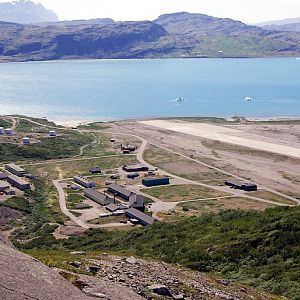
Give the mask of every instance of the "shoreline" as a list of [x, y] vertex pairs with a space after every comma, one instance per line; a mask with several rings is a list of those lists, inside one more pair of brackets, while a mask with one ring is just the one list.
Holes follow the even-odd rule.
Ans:
[[[86, 125], [94, 123], [107, 123], [118, 122], [147, 121], [152, 120], [183, 119], [198, 119], [196, 118], [202, 119], [217, 118], [226, 120], [228, 122], [233, 122], [235, 121], [234, 117], [225, 117], [205, 116], [201, 116], [197, 117], [193, 116], [189, 117], [175, 116], [177, 117], [157, 117], [135, 118], [123, 119], [105, 120], [97, 119], [99, 120], [91, 119], [83, 119], [61, 120], [57, 120], [49, 118], [48, 121], [51, 121], [58, 125], [69, 127], [74, 127], [82, 125]], [[250, 122], [275, 122], [296, 121], [300, 121], [300, 117], [287, 117], [283, 116], [277, 117], [244, 117], [240, 117]]]
[[300, 56], [293, 55], [291, 56], [248, 56], [250, 57], [244, 56], [235, 56], [237, 57], [232, 56], [224, 57], [218, 56], [206, 57], [188, 56], [184, 57], [180, 56], [176, 57], [157, 57], [153, 58], [149, 57], [141, 58], [86, 58], [82, 57], [74, 58], [65, 58], [49, 60], [12, 60], [0, 59], [0, 64], [15, 64], [22, 63], [20, 64], [33, 63], [40, 63], [69, 62], [73, 62], [84, 61], [82, 62], [91, 61], [123, 61], [148, 60], [152, 61], [153, 60], [174, 60], [178, 59], [187, 60], [193, 59], [198, 60], [218, 59], [223, 60], [223, 59], [228, 60], [232, 59], [233, 61], [238, 59], [243, 60], [251, 60], [274, 59], [288, 59], [299, 60]]

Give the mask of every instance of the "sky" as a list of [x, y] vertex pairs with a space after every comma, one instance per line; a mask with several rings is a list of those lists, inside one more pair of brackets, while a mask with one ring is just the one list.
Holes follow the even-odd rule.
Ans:
[[[242, 21], [246, 23], [256, 23], [266, 21], [296, 17], [300, 17], [300, 0], [33, 0], [41, 3], [46, 7], [53, 10], [59, 16], [60, 20], [83, 19], [109, 17], [119, 21], [126, 20], [153, 20], [163, 13], [167, 13], [183, 11], [208, 14], [217, 17], [227, 17]], [[0, 0], [0, 2], [8, 2], [8, 0]]]

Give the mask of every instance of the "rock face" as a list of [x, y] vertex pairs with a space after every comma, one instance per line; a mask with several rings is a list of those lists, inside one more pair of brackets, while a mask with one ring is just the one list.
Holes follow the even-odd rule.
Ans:
[[0, 20], [3, 21], [17, 23], [25, 24], [43, 22], [54, 22], [58, 21], [57, 15], [52, 11], [46, 9], [43, 5], [39, 4], [35, 4], [34, 2], [27, 0], [20, 0], [18, 1], [0, 3]]
[[87, 300], [91, 298], [82, 293], [80, 290], [67, 281], [57, 273], [30, 257], [19, 252], [3, 243], [4, 238], [0, 235], [0, 297], [1, 299], [18, 300], [36, 299], [43, 300]]

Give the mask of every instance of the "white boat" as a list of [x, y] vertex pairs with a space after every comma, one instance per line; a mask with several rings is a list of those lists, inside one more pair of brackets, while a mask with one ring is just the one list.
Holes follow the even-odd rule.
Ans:
[[253, 100], [252, 99], [251, 97], [245, 97], [245, 100], [249, 102]]
[[179, 103], [183, 102], [185, 100], [183, 98], [179, 97], [180, 98], [176, 98], [175, 101]]

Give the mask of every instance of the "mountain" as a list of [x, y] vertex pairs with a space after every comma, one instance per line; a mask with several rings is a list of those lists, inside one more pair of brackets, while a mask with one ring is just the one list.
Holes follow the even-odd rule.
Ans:
[[108, 18], [96, 18], [98, 19], [80, 20], [73, 20], [67, 21], [69, 20], [57, 22], [42, 22], [37, 25], [41, 26], [70, 26], [89, 25], [110, 25], [116, 22], [112, 19]]
[[263, 27], [273, 25], [280, 25], [293, 24], [300, 23], [300, 17], [298, 18], [290, 18], [286, 19], [278, 20], [263, 22], [255, 24], [257, 26]]
[[299, 23], [295, 23], [280, 25], [269, 25], [262, 27], [267, 30], [285, 31], [300, 32], [300, 21]]
[[40, 4], [36, 4], [29, 0], [19, 0], [17, 1], [0, 3], [0, 21], [11, 22], [25, 24], [35, 23], [42, 22], [57, 22], [58, 18], [56, 14], [51, 10], [47, 10], [44, 6]]
[[166, 14], [153, 21], [125, 22], [115, 22], [110, 19], [83, 20], [30, 25], [5, 22], [0, 22], [0, 61], [14, 61], [47, 60], [85, 58], [153, 58], [178, 57], [277, 57], [300, 56], [300, 33], [269, 30], [256, 26], [250, 26], [238, 21], [213, 17], [201, 14], [191, 14], [183, 12], [172, 14]]

